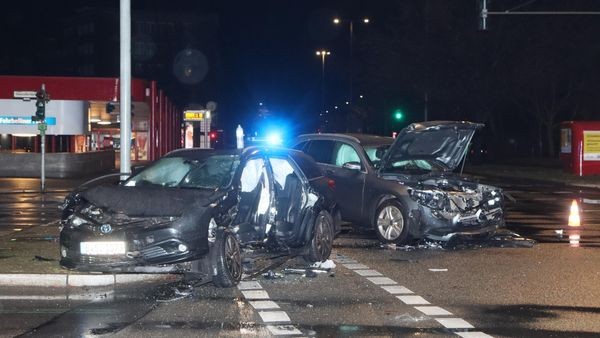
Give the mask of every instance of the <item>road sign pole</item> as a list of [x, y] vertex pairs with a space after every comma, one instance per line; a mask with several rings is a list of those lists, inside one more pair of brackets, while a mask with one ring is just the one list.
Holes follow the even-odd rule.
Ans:
[[131, 0], [120, 0], [120, 167], [121, 179], [125, 179], [130, 175], [131, 159], [131, 63]]

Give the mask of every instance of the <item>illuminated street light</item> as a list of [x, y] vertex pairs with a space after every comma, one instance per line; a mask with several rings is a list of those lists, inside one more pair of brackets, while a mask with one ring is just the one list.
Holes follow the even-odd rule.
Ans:
[[[350, 51], [349, 70], [349, 103], [352, 104], [353, 100], [353, 41], [354, 19], [344, 19], [337, 17], [333, 19], [333, 23], [337, 25], [341, 24], [346, 21], [349, 25], [349, 53]], [[367, 17], [363, 17], [360, 21], [364, 24], [369, 24], [371, 20]]]
[[327, 56], [331, 55], [331, 52], [327, 50], [318, 50], [317, 52], [316, 50], [316, 55], [321, 57], [322, 68], [321, 77], [321, 97], [322, 109], [321, 113], [326, 110], [325, 109], [325, 60]]

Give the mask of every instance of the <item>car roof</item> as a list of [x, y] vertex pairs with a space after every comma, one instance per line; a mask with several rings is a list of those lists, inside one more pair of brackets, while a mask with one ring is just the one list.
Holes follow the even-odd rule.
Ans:
[[165, 155], [165, 157], [182, 157], [190, 159], [199, 159], [208, 156], [208, 154], [215, 155], [239, 155], [244, 158], [258, 154], [286, 156], [290, 154], [296, 156], [307, 156], [300, 151], [292, 149], [277, 147], [270, 147], [252, 146], [242, 149], [215, 149], [193, 148], [185, 148], [174, 150]]
[[314, 133], [312, 134], [305, 134], [298, 136], [297, 141], [304, 141], [310, 139], [333, 140], [343, 140], [352, 141], [360, 144], [363, 146], [391, 145], [395, 138], [384, 136], [374, 135], [370, 134], [352, 133]]

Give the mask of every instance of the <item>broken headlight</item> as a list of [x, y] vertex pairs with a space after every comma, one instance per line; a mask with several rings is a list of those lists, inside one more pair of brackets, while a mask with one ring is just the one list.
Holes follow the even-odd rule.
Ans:
[[448, 199], [445, 193], [439, 191], [431, 190], [423, 190], [409, 189], [408, 191], [409, 195], [413, 200], [422, 205], [430, 208], [439, 210], [445, 208], [448, 203]]
[[73, 215], [70, 220], [69, 223], [71, 225], [75, 227], [78, 227], [83, 224], [89, 223], [88, 221], [80, 217]]

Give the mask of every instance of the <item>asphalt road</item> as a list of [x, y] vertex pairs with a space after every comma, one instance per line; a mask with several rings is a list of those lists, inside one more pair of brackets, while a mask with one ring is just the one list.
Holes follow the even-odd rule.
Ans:
[[[491, 182], [504, 188], [516, 201], [507, 203], [509, 229], [537, 241], [533, 247], [517, 247], [527, 243], [514, 241], [469, 243], [457, 242], [445, 249], [427, 242], [415, 247], [381, 247], [372, 233], [344, 232], [336, 239], [333, 258], [337, 266], [331, 273], [317, 273], [315, 277], [285, 273], [284, 268], [304, 266], [298, 258], [275, 269], [275, 278], [259, 277], [232, 289], [218, 289], [209, 284], [193, 287], [186, 284], [143, 284], [132, 288], [110, 289], [42, 289], [0, 288], [0, 337], [20, 335], [31, 337], [117, 336], [126, 337], [270, 336], [275, 333], [294, 336], [323, 336], [546, 337], [597, 337], [600, 333], [600, 205], [600, 193], [591, 189], [583, 190], [552, 184], [529, 183], [525, 181]], [[567, 227], [568, 211], [573, 198], [582, 202], [582, 227], [572, 228]], [[8, 218], [28, 201], [15, 201], [14, 208], [4, 207], [0, 219], [0, 233], [13, 226]], [[33, 211], [23, 223], [42, 222], [42, 217]], [[56, 216], [48, 211], [44, 221]]]

